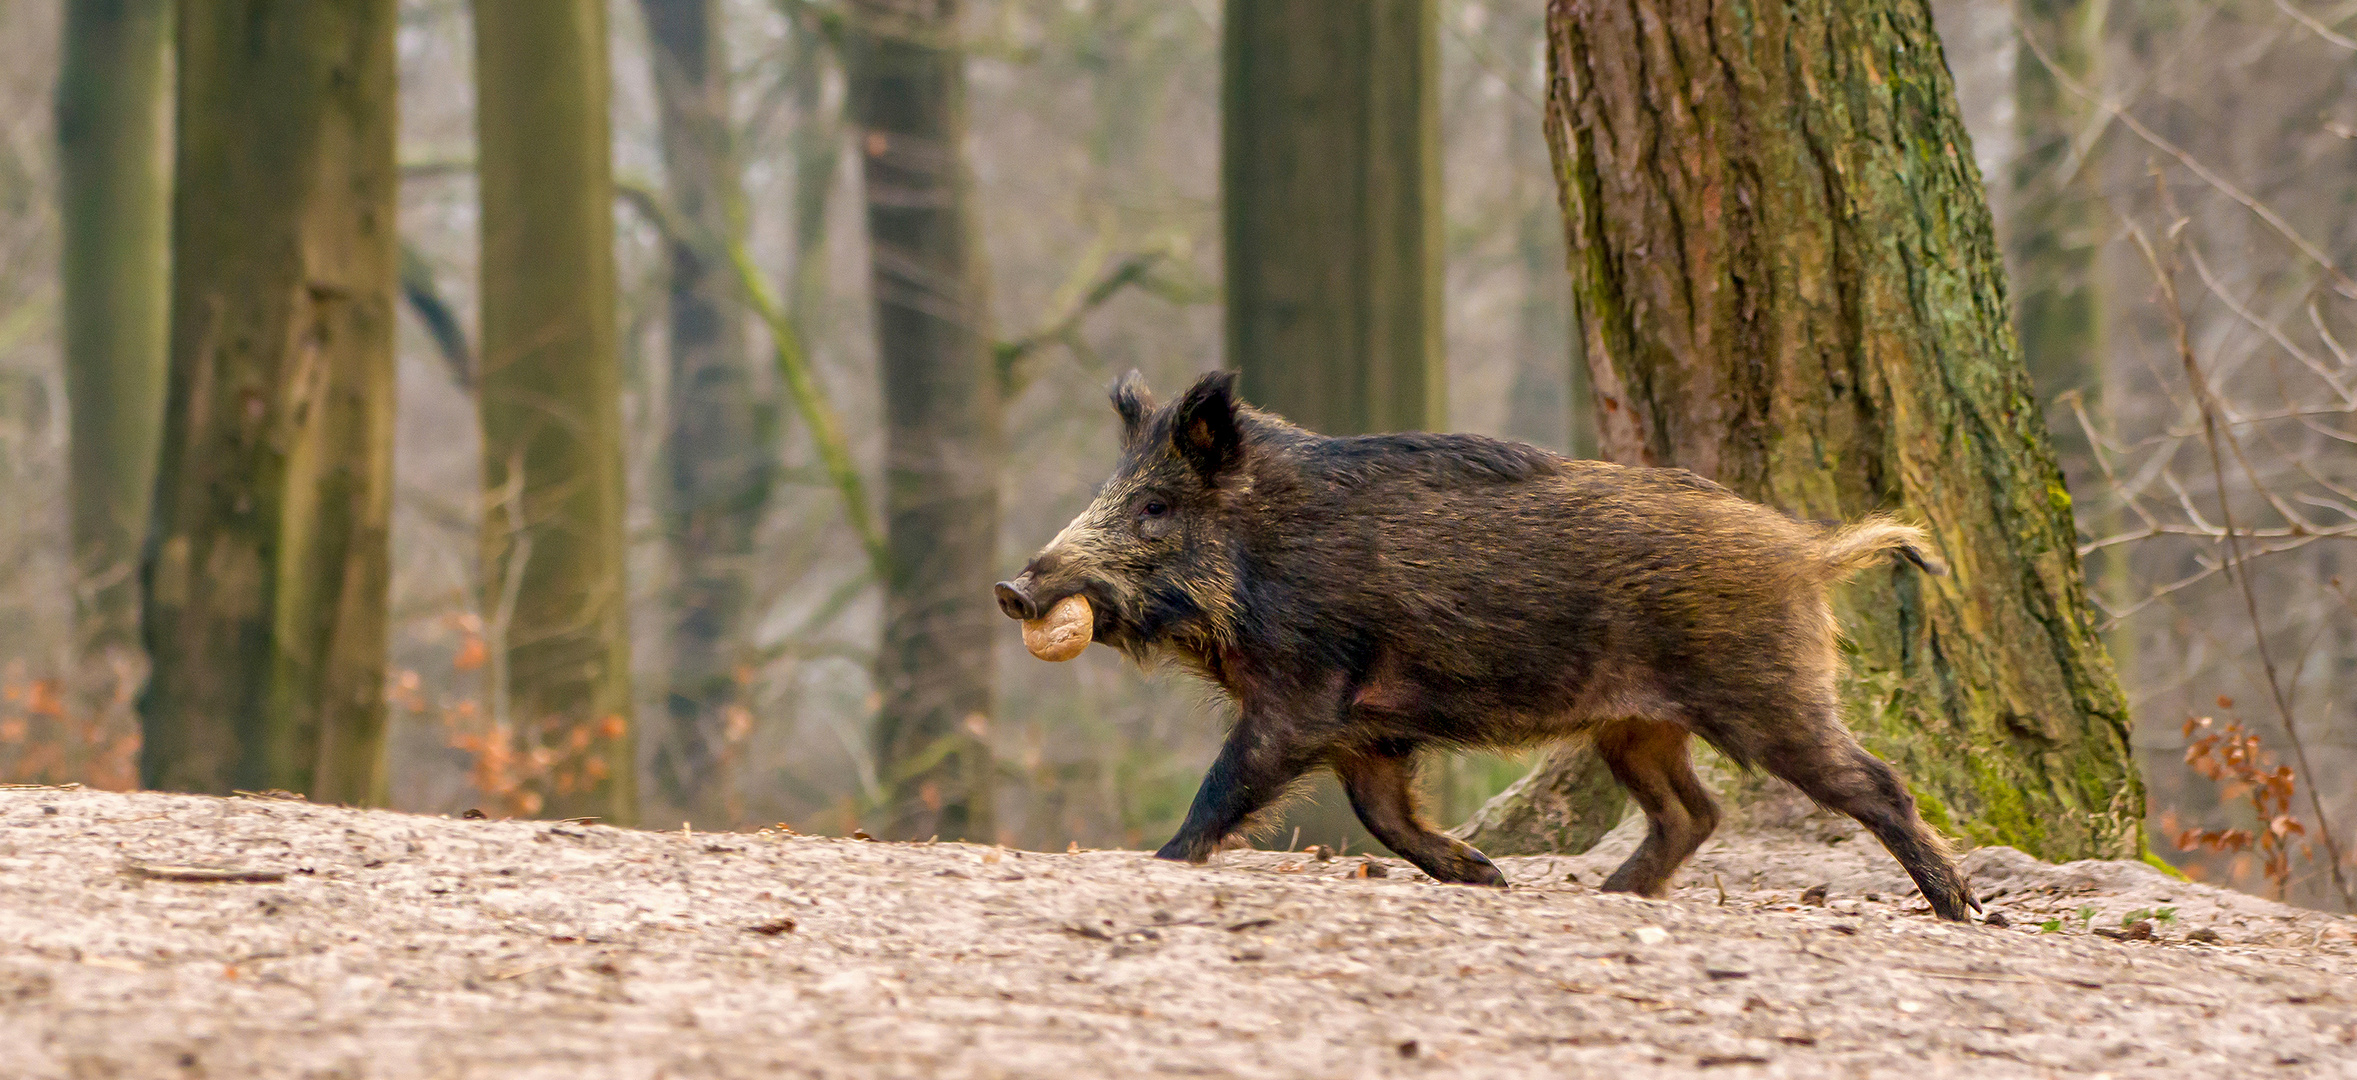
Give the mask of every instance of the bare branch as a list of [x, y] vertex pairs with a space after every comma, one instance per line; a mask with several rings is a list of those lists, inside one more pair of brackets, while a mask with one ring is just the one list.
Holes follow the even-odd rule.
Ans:
[[[2156, 133], [2119, 105], [2098, 96], [2060, 67], [2034, 35], [2024, 32], [2019, 37], [2060, 86], [2104, 112], [2115, 117], [2141, 139], [2170, 156], [2222, 194], [2248, 209], [2330, 276], [2335, 292], [2357, 300], [2357, 281], [2341, 270], [2331, 257], [2297, 231], [2275, 211], [2206, 166], [2182, 148]], [[2016, 25], [2021, 24], [2016, 6]]]
[[1065, 307], [1061, 313], [1030, 334], [1016, 340], [995, 344], [993, 350], [1003, 388], [1011, 395], [1020, 391], [1029, 380], [1029, 373], [1023, 369], [1024, 360], [1042, 347], [1051, 344], [1073, 344], [1082, 321], [1129, 286], [1141, 282], [1154, 267], [1167, 256], [1163, 251], [1149, 251], [1129, 256], [1106, 273]]
[[783, 383], [800, 414], [842, 502], [846, 519], [860, 540], [878, 580], [889, 580], [889, 557], [882, 532], [874, 520], [864, 486], [833, 405], [808, 364], [798, 325], [784, 308], [740, 237], [713, 238], [684, 219], [648, 184], [617, 179], [617, 194], [663, 231], [670, 240], [687, 245], [712, 261], [729, 263], [737, 273], [740, 297], [770, 331], [774, 360]]
[[[2188, 383], [2193, 387], [2205, 421], [2205, 433], [2230, 562], [2240, 564], [2242, 543], [2235, 530], [2219, 442], [2224, 437], [2213, 424], [2215, 400], [2190, 343], [2188, 328], [2174, 282], [2175, 238], [2171, 235], [2171, 256], [2166, 266], [2140, 228], [2132, 228], [2131, 234], [2154, 274]], [[2357, 906], [2341, 866], [2341, 850], [2334, 837], [2316, 785], [2316, 779], [2267, 640], [2255, 590], [2247, 573], [2237, 571], [2230, 576], [2239, 585], [2268, 690], [2278, 711], [2324, 845], [2334, 886], [2345, 906]], [[2155, 180], [2165, 205], [2169, 202], [2166, 186], [2156, 174]], [[2240, 460], [2246, 471], [2256, 481], [2246, 460]]]
[[2320, 361], [2291, 341], [2276, 324], [2262, 320], [2242, 303], [2229, 295], [2222, 284], [2218, 282], [2201, 255], [2198, 245], [2187, 243], [2182, 247], [2204, 286], [2230, 310], [2248, 324], [2259, 330], [2326, 382], [2345, 403], [2357, 407], [2357, 397]]
[[2357, 40], [2335, 32], [2319, 20], [2296, 7], [2288, 0], [2275, 0], [2276, 6], [2297, 21], [2331, 44], [2348, 49], [2357, 50]]
[[454, 383], [462, 392], [473, 393], [474, 373], [471, 348], [456, 312], [440, 292], [432, 266], [414, 246], [404, 240], [399, 247], [398, 283], [403, 297], [434, 343]]

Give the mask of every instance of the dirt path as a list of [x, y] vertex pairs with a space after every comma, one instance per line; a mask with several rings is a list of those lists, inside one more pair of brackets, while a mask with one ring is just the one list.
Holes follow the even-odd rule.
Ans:
[[[2004, 848], [1974, 852], [1967, 869], [2013, 929], [1936, 924], [1880, 849], [1847, 832], [1740, 838], [1705, 849], [1672, 902], [1649, 902], [1590, 890], [1630, 843], [1620, 834], [1583, 858], [1502, 859], [1512, 891], [1436, 886], [1390, 859], [1387, 878], [1354, 877], [1366, 860], [1234, 853], [1209, 870], [1162, 863], [1133, 852], [1038, 853], [751, 834], [652, 833], [549, 823], [463, 821], [263, 800], [0, 789], [0, 1076], [642, 1077], [1595, 1076], [2357, 1076], [2357, 966], [2349, 920], [2296, 911], [2123, 864], [2044, 865]], [[2036, 922], [2089, 906], [2106, 929], [2131, 909], [2174, 907], [2155, 941], [2116, 941], [2070, 925], [2041, 935]], [[1829, 905], [1803, 905], [1801, 891], [1822, 883]], [[2188, 943], [2206, 929], [2226, 944]]]

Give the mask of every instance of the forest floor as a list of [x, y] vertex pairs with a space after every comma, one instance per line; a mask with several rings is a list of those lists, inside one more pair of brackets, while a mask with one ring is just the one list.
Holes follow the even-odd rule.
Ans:
[[[1392, 859], [1334, 858], [1232, 851], [1205, 869], [1122, 851], [1057, 853], [762, 834], [656, 833], [568, 823], [458, 820], [276, 801], [19, 787], [0, 791], [0, 1075], [11, 1077], [601, 1077], [1378, 1076], [2357, 1076], [2357, 920], [2300, 911], [2124, 863], [2042, 864], [2008, 848], [1979, 849], [1963, 860], [1978, 892], [2010, 928], [1933, 921], [1888, 856], [1853, 829], [1824, 826], [1717, 840], [1690, 864], [1673, 899], [1659, 903], [1593, 891], [1634, 838], [1626, 827], [1585, 857], [1501, 859], [1511, 890], [1439, 886]], [[2164, 909], [2149, 941], [2108, 937], [2131, 911]]]

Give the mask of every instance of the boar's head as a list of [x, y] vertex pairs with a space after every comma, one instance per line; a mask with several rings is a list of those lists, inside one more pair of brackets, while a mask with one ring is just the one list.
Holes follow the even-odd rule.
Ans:
[[1139, 374], [1133, 370], [1112, 389], [1112, 402], [1123, 424], [1119, 465], [1092, 502], [1014, 577], [995, 586], [998, 604], [1009, 617], [1036, 620], [1067, 596], [1084, 595], [1094, 612], [1093, 639], [1115, 647], [1142, 663], [1166, 648], [1195, 659], [1231, 646], [1236, 616], [1237, 509], [1250, 483], [1244, 460], [1247, 448], [1242, 425], [1257, 417], [1235, 399], [1233, 372], [1217, 372], [1202, 377], [1174, 404], [1159, 407]]

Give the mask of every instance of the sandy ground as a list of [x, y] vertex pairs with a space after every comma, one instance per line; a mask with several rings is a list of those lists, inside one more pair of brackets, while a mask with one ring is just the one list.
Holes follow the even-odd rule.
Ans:
[[[1209, 869], [1161, 863], [1135, 852], [1023, 853], [957, 844], [892, 844], [788, 835], [651, 833], [571, 824], [453, 820], [258, 799], [0, 789], [0, 1075], [11, 1077], [555, 1077], [1422, 1076], [2357, 1076], [2357, 966], [2351, 922], [2176, 880], [2136, 863], [2042, 864], [2004, 848], [1967, 857], [1976, 888], [2012, 927], [1942, 925], [1923, 913], [1893, 862], [1853, 830], [1830, 827], [1718, 841], [1690, 866], [1674, 899], [1657, 903], [1592, 891], [1633, 840], [1626, 828], [1585, 857], [1499, 860], [1515, 886], [1507, 891], [1434, 885], [1399, 862], [1343, 859], [1233, 852]], [[2106, 938], [2130, 910], [2165, 908], [2153, 941]]]

